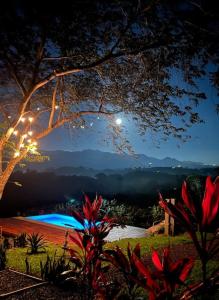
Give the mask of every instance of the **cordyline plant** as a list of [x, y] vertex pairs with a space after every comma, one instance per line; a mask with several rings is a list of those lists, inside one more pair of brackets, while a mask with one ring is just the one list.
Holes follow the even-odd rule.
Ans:
[[123, 275], [126, 283], [128, 295], [129, 299], [135, 299], [138, 292], [138, 288], [141, 287], [147, 291], [149, 295], [149, 300], [179, 299], [179, 295], [175, 295], [177, 287], [180, 285], [186, 285], [184, 283], [193, 267], [193, 260], [188, 258], [180, 259], [173, 263], [170, 257], [170, 249], [168, 248], [163, 249], [162, 257], [160, 258], [156, 250], [152, 250], [152, 261], [156, 270], [154, 272], [147, 266], [143, 262], [140, 255], [140, 246], [138, 243], [132, 251], [128, 243], [127, 252], [127, 256], [123, 253], [121, 249], [117, 246], [115, 250], [107, 250], [104, 254], [107, 260], [111, 262]]
[[[176, 205], [171, 204], [164, 200], [160, 194], [160, 204], [167, 213], [174, 218], [181, 224], [182, 224], [190, 235], [193, 241], [195, 247], [200, 258], [202, 265], [203, 279], [203, 283], [207, 285], [207, 276], [206, 271], [207, 263], [215, 254], [219, 252], [219, 245], [218, 241], [217, 232], [219, 225], [219, 176], [213, 183], [209, 175], [206, 180], [205, 192], [202, 201], [198, 201], [198, 199], [192, 198], [188, 190], [186, 182], [183, 183], [182, 188], [182, 202], [179, 201]], [[200, 232], [200, 240], [198, 237], [197, 231]]]
[[68, 248], [71, 258], [71, 260], [75, 265], [74, 269], [64, 273], [63, 275], [74, 280], [81, 279], [86, 286], [88, 299], [98, 298], [105, 299], [106, 293], [106, 287], [108, 284], [105, 274], [108, 270], [110, 266], [103, 266], [102, 258], [103, 250], [103, 246], [105, 243], [105, 239], [113, 227], [117, 225], [114, 219], [108, 218], [106, 215], [99, 219], [102, 202], [102, 197], [96, 197], [92, 204], [90, 200], [85, 194], [85, 202], [83, 206], [83, 214], [73, 211], [73, 217], [85, 228], [80, 232], [76, 231], [72, 234], [69, 234], [70, 241], [77, 246], [77, 249]]
[[140, 245], [139, 243], [135, 246], [133, 250], [131, 248], [129, 243], [128, 242], [127, 251], [127, 257], [118, 246], [113, 250], [106, 250], [104, 251], [104, 255], [105, 259], [116, 267], [122, 274], [124, 278], [126, 284], [126, 288], [122, 289], [121, 288], [121, 293], [123, 293], [123, 295], [127, 295], [130, 299], [134, 299], [138, 292], [138, 288], [139, 286], [138, 282], [140, 279], [138, 275], [139, 275], [139, 273], [134, 260], [134, 256], [140, 259]]

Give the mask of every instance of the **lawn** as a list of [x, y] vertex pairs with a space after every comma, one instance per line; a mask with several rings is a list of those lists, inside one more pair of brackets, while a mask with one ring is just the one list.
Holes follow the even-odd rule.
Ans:
[[[13, 248], [8, 250], [7, 255], [7, 266], [22, 272], [26, 272], [26, 265], [25, 260], [27, 259], [30, 264], [31, 268], [31, 273], [38, 276], [40, 275], [40, 261], [45, 262], [47, 255], [53, 256], [56, 252], [57, 257], [63, 255], [63, 249], [59, 246], [52, 244], [47, 244], [46, 253], [41, 253], [33, 255], [27, 255], [27, 248]], [[161, 235], [144, 238], [124, 239], [118, 241], [107, 243], [105, 246], [106, 249], [111, 249], [118, 245], [126, 254], [126, 249], [129, 242], [133, 248], [139, 242], [141, 246], [141, 254], [144, 255], [150, 254], [152, 246], [154, 249], [161, 248], [167, 246], [171, 246], [185, 244], [191, 244], [191, 240], [187, 234], [183, 234], [178, 236], [172, 237], [163, 236]], [[195, 277], [200, 276], [200, 264], [198, 263], [195, 267], [193, 272]], [[208, 264], [211, 270], [219, 263], [218, 261], [213, 261]]]
[[[128, 243], [133, 247], [138, 243], [140, 243], [142, 256], [150, 255], [152, 247], [158, 249], [167, 246], [180, 247], [180, 245], [185, 249], [192, 246], [191, 240], [187, 234], [177, 236], [173, 237], [168, 237], [160, 235], [146, 238], [124, 239], [115, 242], [107, 243], [105, 246], [106, 249], [111, 249], [118, 245], [126, 254], [127, 247]], [[46, 248], [46, 253], [41, 253], [33, 255], [27, 255], [27, 248], [12, 248], [7, 251], [7, 267], [15, 269], [22, 272], [26, 272], [26, 262], [26, 258], [30, 264], [31, 268], [31, 274], [38, 276], [40, 276], [40, 261], [45, 262], [47, 255], [53, 256], [56, 252], [57, 257], [63, 255], [63, 249], [59, 246], [52, 244], [48, 244]], [[199, 260], [195, 260], [195, 265], [190, 276], [187, 281], [188, 285], [202, 280], [201, 264]], [[212, 274], [213, 271], [219, 268], [219, 260], [211, 260], [208, 264], [208, 275]]]

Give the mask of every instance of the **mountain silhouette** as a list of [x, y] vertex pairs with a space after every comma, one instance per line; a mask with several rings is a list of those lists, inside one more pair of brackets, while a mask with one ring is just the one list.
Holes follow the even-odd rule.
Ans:
[[167, 157], [163, 159], [159, 159], [142, 154], [138, 154], [134, 155], [113, 153], [108, 152], [104, 152], [97, 150], [90, 150], [76, 151], [72, 152], [68, 151], [57, 150], [55, 151], [42, 151], [42, 154], [48, 156], [49, 160], [42, 163], [32, 163], [28, 164], [28, 168], [33, 169], [40, 171], [51, 169], [55, 169], [65, 167], [83, 168], [99, 170], [99, 171], [107, 169], [113, 170], [117, 170], [137, 168], [165, 167], [180, 168], [178, 167], [187, 168], [202, 168], [207, 166], [202, 163], [189, 161], [180, 161], [170, 157]]

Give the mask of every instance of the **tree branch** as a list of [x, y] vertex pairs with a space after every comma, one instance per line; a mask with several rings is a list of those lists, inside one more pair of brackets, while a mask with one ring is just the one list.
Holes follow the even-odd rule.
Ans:
[[57, 81], [53, 92], [52, 99], [51, 111], [48, 124], [48, 127], [51, 128], [52, 126], [53, 121], [55, 112], [56, 100], [57, 89], [58, 87], [59, 81]]
[[7, 62], [9, 69], [19, 88], [21, 91], [23, 96], [27, 95], [26, 94], [26, 90], [18, 75], [15, 67], [10, 59], [6, 54], [5, 57], [5, 58]]

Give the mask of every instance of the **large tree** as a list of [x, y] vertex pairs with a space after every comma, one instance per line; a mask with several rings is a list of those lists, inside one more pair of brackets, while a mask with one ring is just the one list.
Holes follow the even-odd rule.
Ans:
[[[16, 165], [28, 156], [38, 155], [37, 141], [50, 133], [56, 128], [68, 123], [74, 128], [86, 127], [92, 117], [101, 115], [110, 120], [113, 114], [122, 112], [132, 117], [138, 123], [141, 134], [149, 129], [156, 132], [160, 131], [166, 136], [173, 135], [178, 138], [186, 138], [186, 128], [192, 124], [200, 121], [198, 114], [193, 109], [193, 104], [197, 104], [200, 99], [205, 99], [205, 94], [197, 89], [197, 78], [210, 75], [213, 84], [217, 86], [219, 74], [217, 70], [219, 42], [218, 35], [218, 11], [213, 1], [165, 1], [159, 0], [137, 1], [100, 1], [87, 0], [52, 2], [46, 4], [40, 1], [8, 1], [1, 6], [0, 19], [0, 124], [0, 198], [8, 180]], [[120, 133], [118, 127], [111, 127], [115, 144]], [[172, 78], [177, 75], [179, 84]], [[174, 122], [175, 117], [180, 118], [180, 122]]]

